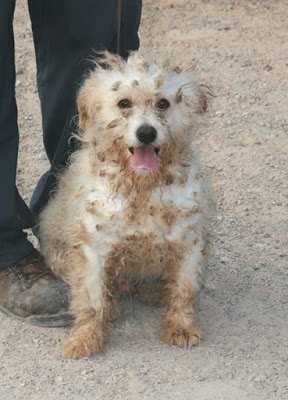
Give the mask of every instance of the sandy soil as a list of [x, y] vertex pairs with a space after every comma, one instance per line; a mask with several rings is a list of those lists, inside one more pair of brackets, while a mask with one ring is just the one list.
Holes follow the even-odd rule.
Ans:
[[[160, 342], [158, 335], [160, 310], [146, 307], [137, 303], [133, 317], [131, 303], [127, 301], [104, 355], [75, 361], [60, 358], [60, 343], [67, 329], [47, 329], [29, 326], [0, 315], [0, 399], [134, 399], [194, 399], [203, 400], [286, 399], [288, 395], [287, 307], [288, 185], [288, 120], [287, 116], [288, 68], [288, 3], [284, 0], [243, 1], [225, 0], [144, 0], [143, 16], [141, 30], [141, 45], [143, 52], [165, 53], [188, 66], [197, 61], [197, 70], [202, 80], [212, 86], [217, 94], [208, 113], [201, 118], [199, 133], [194, 140], [208, 169], [218, 205], [218, 215], [214, 225], [214, 257], [207, 266], [206, 284], [201, 293], [200, 306], [200, 322], [205, 336], [200, 346], [189, 351], [171, 348]], [[17, 92], [21, 138], [18, 181], [21, 193], [27, 201], [38, 178], [48, 165], [42, 147], [39, 107], [35, 82], [35, 70], [33, 48], [29, 21], [25, 0], [19, 0], [15, 17], [15, 26], [17, 61]]]

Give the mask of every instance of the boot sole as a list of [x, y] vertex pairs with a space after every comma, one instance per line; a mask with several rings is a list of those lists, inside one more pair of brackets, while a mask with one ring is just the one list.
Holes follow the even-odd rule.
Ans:
[[0, 311], [11, 318], [17, 320], [33, 325], [44, 327], [64, 327], [71, 326], [75, 319], [72, 313], [66, 312], [56, 314], [48, 315], [31, 315], [26, 317], [20, 316], [11, 312], [0, 305]]

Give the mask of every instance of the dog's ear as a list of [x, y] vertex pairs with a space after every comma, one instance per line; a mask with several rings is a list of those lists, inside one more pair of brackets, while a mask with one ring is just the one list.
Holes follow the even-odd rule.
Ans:
[[81, 130], [84, 130], [85, 128], [86, 122], [88, 118], [87, 98], [85, 86], [82, 86], [77, 95], [76, 101], [78, 112], [78, 124]]

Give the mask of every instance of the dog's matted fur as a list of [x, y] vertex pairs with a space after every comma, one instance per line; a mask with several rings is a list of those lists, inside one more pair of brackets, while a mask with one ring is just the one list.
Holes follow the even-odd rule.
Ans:
[[200, 86], [194, 81], [193, 72], [171, 67], [168, 63], [160, 64], [147, 62], [137, 53], [131, 54], [127, 62], [115, 55], [104, 53], [80, 89], [77, 100], [82, 146], [71, 158], [71, 164], [60, 177], [57, 191], [41, 215], [40, 222], [41, 250], [53, 270], [72, 286], [72, 310], [76, 316], [75, 324], [64, 344], [64, 354], [75, 358], [101, 352], [108, 333], [108, 322], [117, 316], [119, 308], [116, 293], [123, 282], [129, 282], [129, 287], [141, 288], [142, 284], [150, 286], [153, 293], [153, 282], [158, 278], [165, 283], [163, 292], [164, 306], [161, 327], [161, 337], [167, 344], [190, 347], [198, 343], [200, 335], [197, 327], [194, 305], [205, 250], [207, 235], [208, 196], [204, 177], [191, 146], [196, 110], [205, 106], [205, 94]]

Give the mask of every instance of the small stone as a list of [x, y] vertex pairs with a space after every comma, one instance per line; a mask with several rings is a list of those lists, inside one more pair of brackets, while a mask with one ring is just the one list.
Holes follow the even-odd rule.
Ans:
[[60, 376], [57, 376], [55, 379], [55, 383], [58, 384], [62, 384], [63, 380], [64, 379]]
[[231, 27], [227, 24], [224, 22], [219, 22], [217, 25], [216, 29], [219, 31], [223, 31], [221, 30], [227, 31], [231, 29]]
[[220, 262], [224, 264], [229, 263], [230, 259], [229, 261], [229, 258], [225, 257], [222, 257], [220, 260]]

